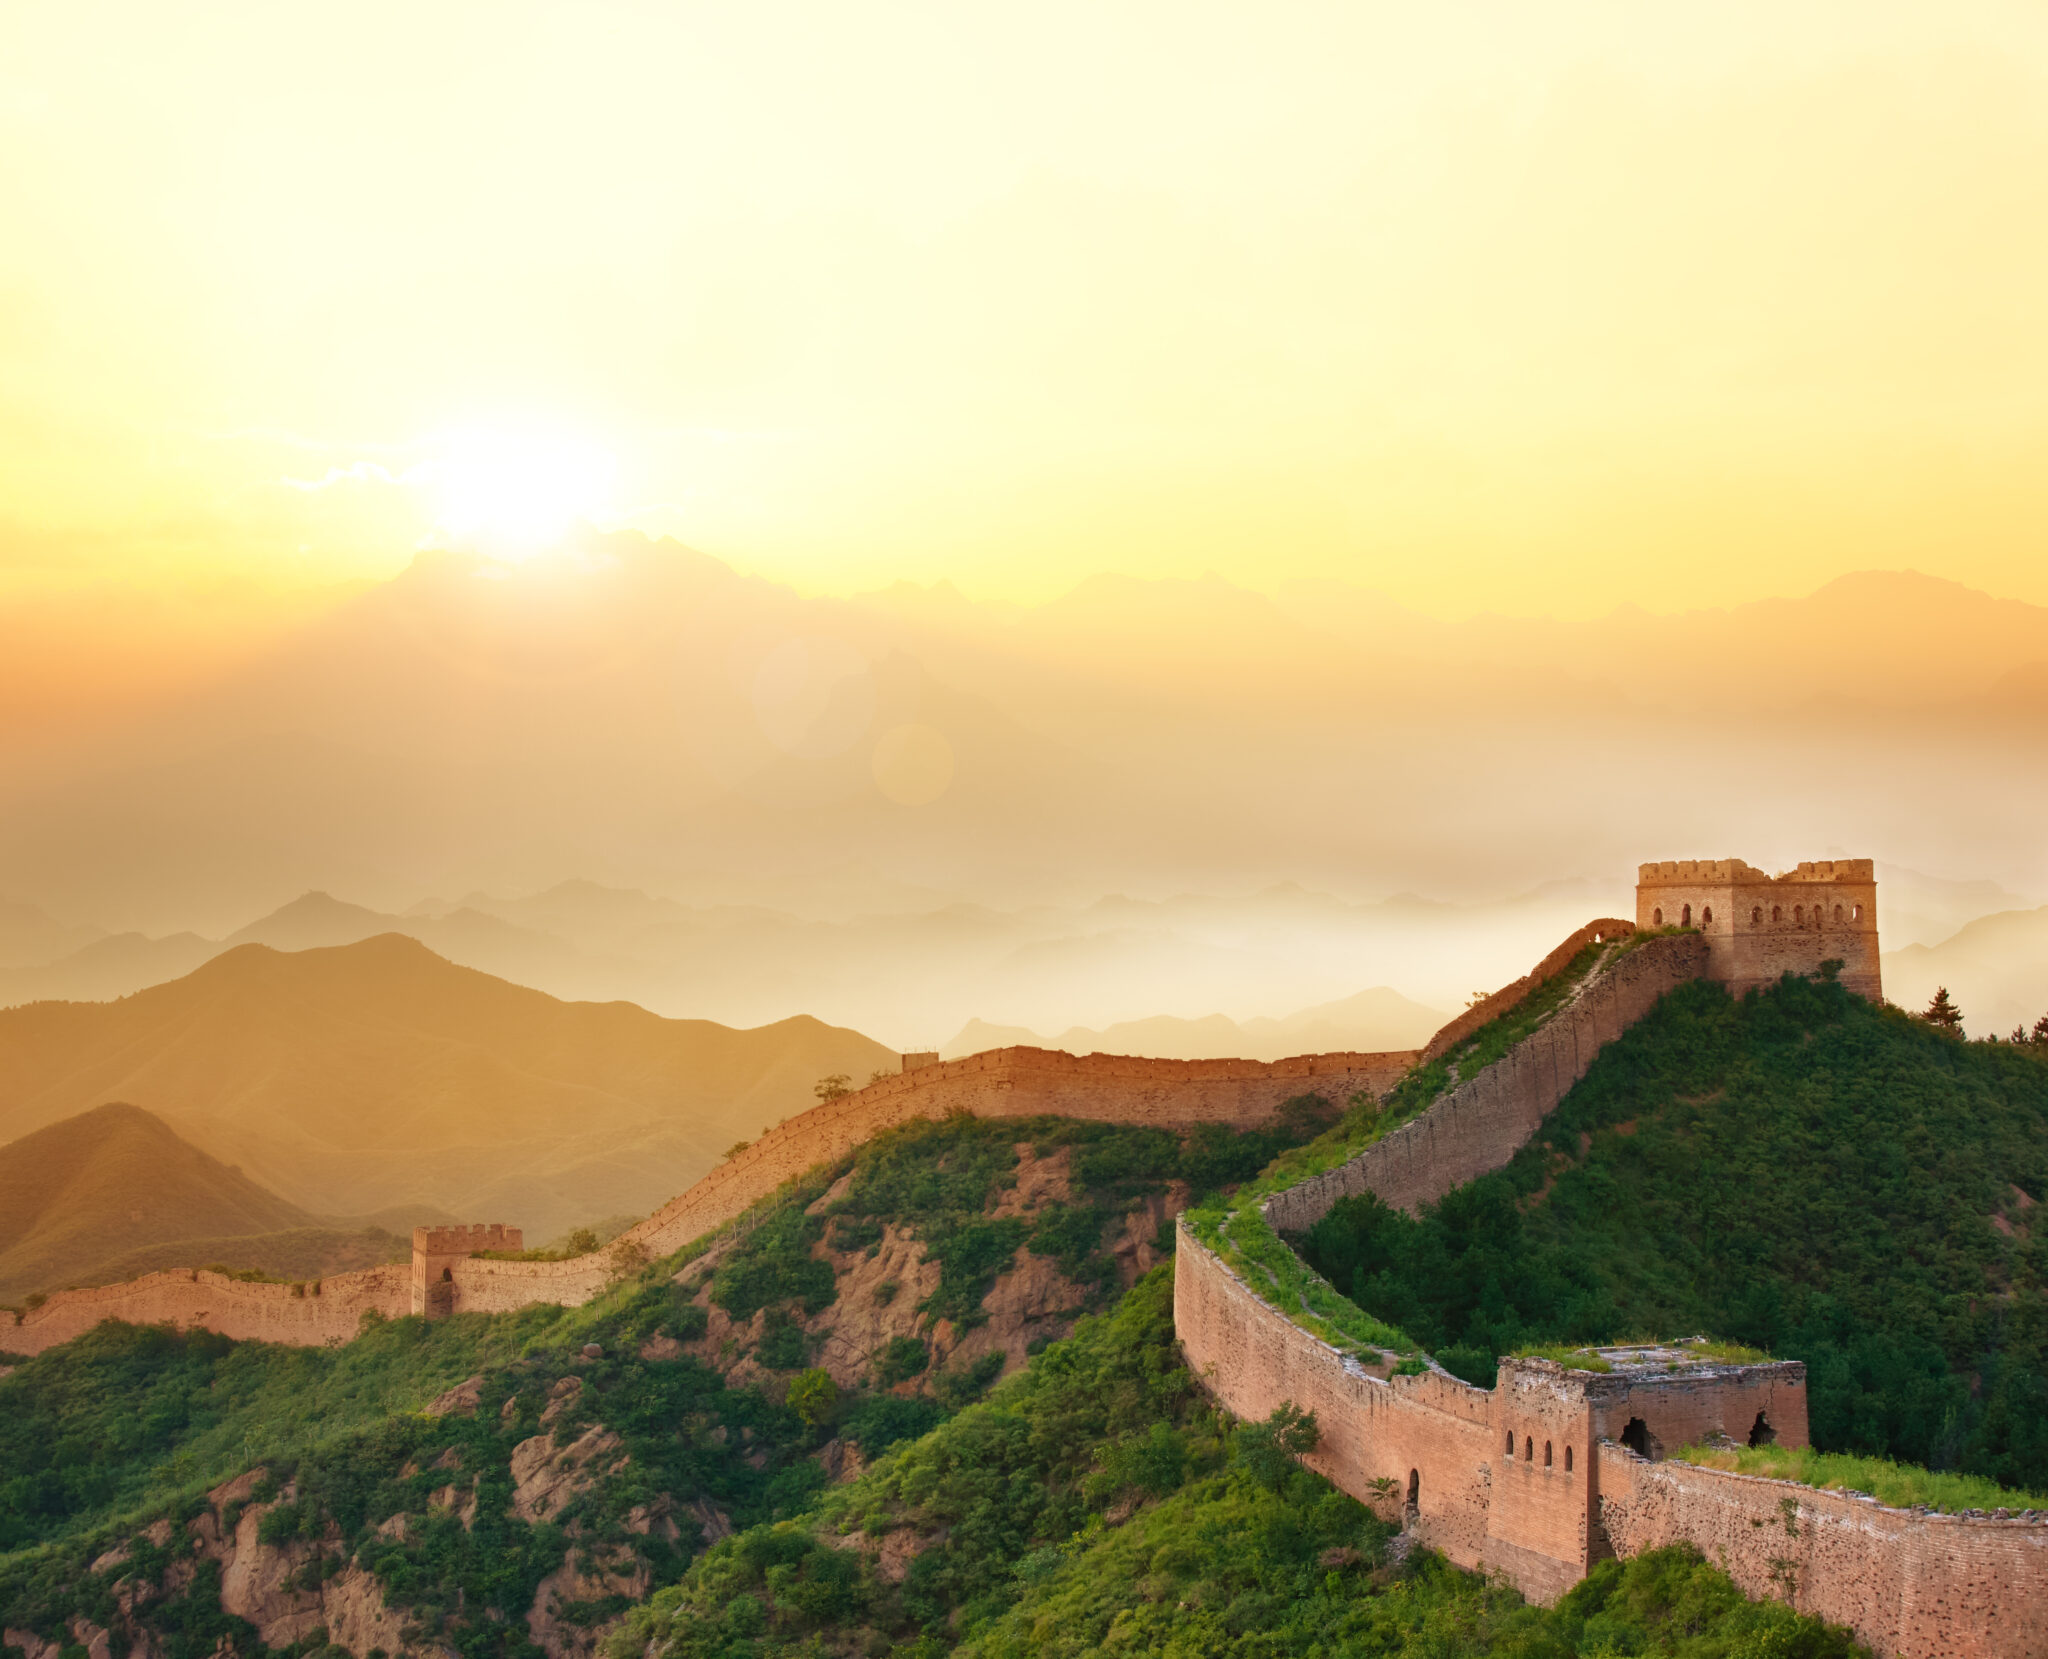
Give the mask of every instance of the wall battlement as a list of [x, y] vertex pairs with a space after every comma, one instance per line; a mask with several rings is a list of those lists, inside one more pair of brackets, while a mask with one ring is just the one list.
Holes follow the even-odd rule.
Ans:
[[1725, 984], [1735, 996], [1774, 982], [1786, 972], [1812, 976], [1828, 961], [1839, 961], [1841, 980], [1850, 990], [1871, 1000], [1882, 1000], [1874, 864], [1866, 858], [1803, 862], [1775, 877], [1738, 859], [1651, 862], [1639, 866], [1636, 925], [1648, 929], [1676, 926], [1696, 928], [1709, 944], [1708, 977]]

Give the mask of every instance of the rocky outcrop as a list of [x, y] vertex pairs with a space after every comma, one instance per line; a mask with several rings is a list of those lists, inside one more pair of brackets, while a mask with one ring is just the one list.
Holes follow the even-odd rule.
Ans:
[[617, 1472], [627, 1461], [618, 1436], [600, 1425], [592, 1425], [566, 1444], [558, 1446], [552, 1433], [539, 1434], [519, 1443], [511, 1453], [511, 1471], [515, 1484], [511, 1513], [528, 1523], [554, 1520], [578, 1495], [594, 1486], [601, 1477]]

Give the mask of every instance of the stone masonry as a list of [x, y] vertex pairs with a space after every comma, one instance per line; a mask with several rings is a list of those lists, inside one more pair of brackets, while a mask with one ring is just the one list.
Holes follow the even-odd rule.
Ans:
[[1774, 982], [1786, 972], [1812, 977], [1828, 959], [1842, 961], [1841, 978], [1848, 989], [1874, 1002], [1881, 999], [1874, 868], [1869, 858], [1802, 863], [1775, 878], [1739, 859], [1667, 861], [1640, 865], [1637, 895], [1637, 926], [1647, 929], [1675, 926], [1697, 928], [1709, 948], [1707, 976], [1726, 985], [1734, 996]]

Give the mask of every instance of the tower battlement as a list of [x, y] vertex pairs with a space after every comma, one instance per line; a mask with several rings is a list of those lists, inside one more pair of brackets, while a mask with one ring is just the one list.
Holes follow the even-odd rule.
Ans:
[[444, 1317], [454, 1309], [454, 1264], [480, 1251], [518, 1252], [523, 1249], [523, 1229], [495, 1223], [415, 1228], [413, 1233], [411, 1312], [431, 1318]]
[[1874, 865], [1868, 858], [1804, 861], [1774, 876], [1739, 859], [1650, 861], [1639, 866], [1637, 923], [1646, 930], [1672, 926], [1696, 928], [1710, 946], [1707, 976], [1727, 985], [1733, 995], [1774, 982], [1784, 973], [1815, 976], [1829, 960], [1841, 962], [1840, 979], [1853, 993], [1881, 1001]]
[[443, 1255], [469, 1254], [478, 1250], [517, 1251], [524, 1249], [522, 1229], [498, 1223], [414, 1228], [412, 1244], [416, 1254]]

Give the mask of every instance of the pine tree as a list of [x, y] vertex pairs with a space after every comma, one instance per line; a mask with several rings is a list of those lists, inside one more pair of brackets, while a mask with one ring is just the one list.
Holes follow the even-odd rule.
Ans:
[[2036, 1021], [2032, 1030], [2032, 1042], [2037, 1043], [2048, 1044], [2048, 1014], [2044, 1014], [2041, 1018]]
[[1946, 986], [1940, 986], [1922, 1017], [1928, 1023], [1947, 1033], [1954, 1034], [1960, 1031], [1964, 1017], [1962, 1011], [1951, 999]]

